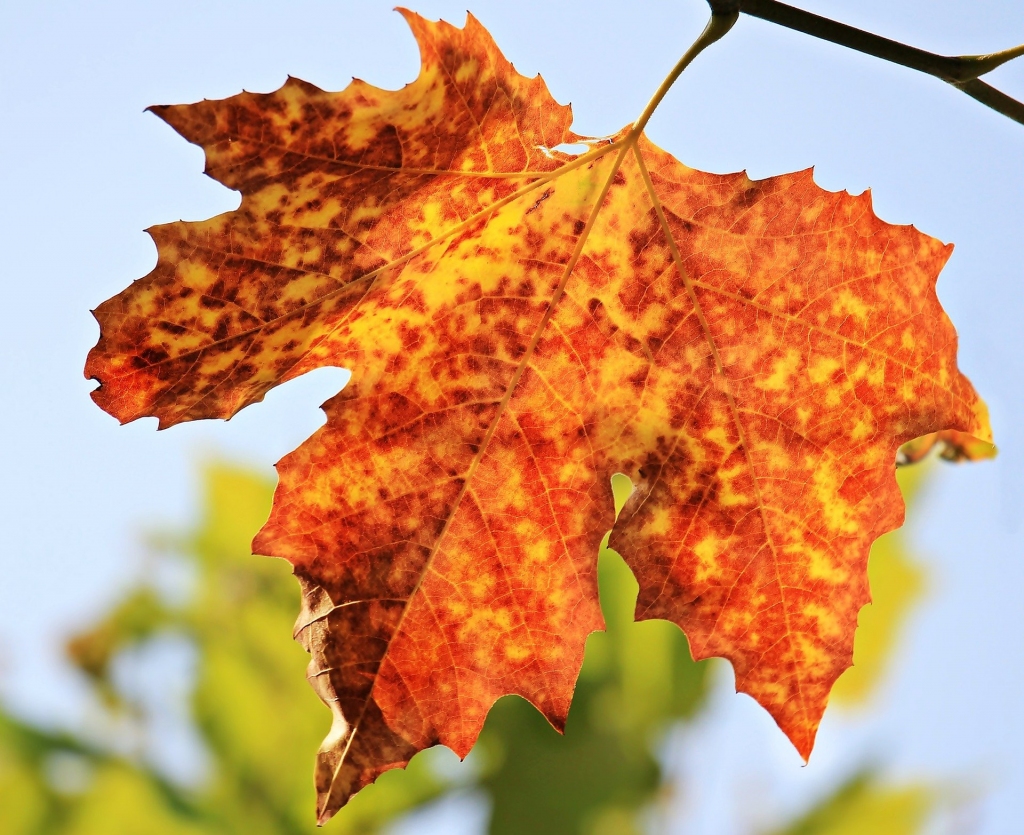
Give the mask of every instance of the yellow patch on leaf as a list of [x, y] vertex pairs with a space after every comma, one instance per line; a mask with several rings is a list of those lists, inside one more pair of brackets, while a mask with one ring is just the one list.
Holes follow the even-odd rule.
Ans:
[[[555, 103], [541, 79], [518, 76], [475, 18], [460, 29], [405, 13], [423, 53], [418, 80], [395, 92], [357, 81], [336, 94], [292, 78], [277, 92], [152, 109], [183, 136], [206, 149], [207, 173], [243, 195], [239, 209], [205, 221], [153, 227], [160, 258], [154, 271], [96, 309], [102, 337], [86, 363], [96, 403], [123, 421], [154, 415], [163, 427], [198, 418], [229, 417], [281, 383], [324, 365], [352, 369], [350, 385], [324, 405], [327, 424], [281, 462], [274, 508], [253, 549], [292, 561], [304, 594], [296, 635], [311, 654], [309, 681], [335, 714], [316, 766], [320, 820], [326, 820], [358, 789], [439, 741], [465, 756], [497, 697], [522, 694], [560, 728], [565, 722], [587, 635], [602, 626], [595, 579], [599, 543], [615, 521], [609, 479], [621, 471], [635, 486], [610, 539], [639, 580], [638, 617], [670, 619], [684, 628], [696, 659], [718, 654], [734, 663], [738, 687], [761, 701], [806, 758], [833, 683], [850, 662], [857, 612], [867, 600], [866, 559], [871, 541], [903, 520], [893, 463], [901, 443], [944, 429], [991, 441], [981, 402], [955, 365], [956, 336], [935, 295], [935, 280], [951, 249], [909, 227], [886, 225], [872, 214], [869, 197], [824, 192], [806, 171], [759, 181], [694, 171], [629, 129], [606, 141], [574, 135], [569, 108]], [[592, 149], [578, 158], [550, 149], [583, 141]]]

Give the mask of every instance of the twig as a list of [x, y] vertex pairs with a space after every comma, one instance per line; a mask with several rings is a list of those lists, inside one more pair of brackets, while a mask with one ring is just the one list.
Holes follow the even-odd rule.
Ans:
[[773, 0], [707, 0], [714, 15], [730, 15], [738, 11], [867, 54], [940, 78], [996, 111], [1019, 123], [1024, 124], [1024, 104], [981, 81], [979, 77], [1024, 54], [1024, 45], [992, 54], [971, 56], [942, 56], [900, 43]]

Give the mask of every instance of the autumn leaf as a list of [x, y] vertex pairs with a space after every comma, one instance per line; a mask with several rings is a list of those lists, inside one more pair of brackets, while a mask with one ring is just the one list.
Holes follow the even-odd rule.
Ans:
[[[385, 91], [358, 80], [337, 94], [291, 78], [278, 92], [152, 109], [184, 137], [206, 149], [207, 174], [242, 194], [240, 209], [203, 221], [153, 227], [159, 258], [154, 271], [96, 310], [102, 337], [86, 363], [96, 402], [123, 422], [156, 415], [162, 427], [200, 418], [228, 418], [281, 383], [324, 365], [352, 369], [352, 381], [324, 406], [327, 424], [278, 464], [280, 479], [270, 519], [254, 541], [255, 552], [289, 559], [304, 591], [296, 635], [312, 655], [308, 678], [335, 715], [316, 767], [321, 822], [359, 788], [436, 742], [466, 755], [495, 699], [516, 692], [535, 704], [557, 729], [565, 722], [587, 635], [602, 627], [596, 584], [597, 546], [615, 521], [610, 478], [623, 472], [635, 486], [610, 538], [639, 580], [638, 619], [665, 618], [684, 628], [695, 659], [716, 655], [732, 661], [738, 686], [765, 706], [806, 759], [834, 680], [850, 663], [857, 612], [868, 600], [866, 564], [870, 543], [904, 518], [893, 463], [901, 443], [949, 429], [991, 442], [985, 407], [955, 365], [956, 337], [933, 288], [951, 247], [873, 216], [869, 196], [824, 192], [807, 171], [758, 181], [688, 169], [633, 128], [601, 141], [572, 133], [570, 108], [555, 103], [541, 78], [520, 77], [472, 16], [462, 30], [404, 12], [421, 48], [421, 75], [400, 91]], [[581, 141], [591, 150], [575, 157], [557, 147]]]

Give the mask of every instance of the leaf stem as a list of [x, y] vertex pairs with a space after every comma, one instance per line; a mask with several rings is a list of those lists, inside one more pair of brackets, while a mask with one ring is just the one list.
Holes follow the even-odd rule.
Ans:
[[630, 130], [629, 138], [632, 143], [643, 131], [653, 114], [672, 86], [685, 69], [703, 50], [723, 37], [732, 27], [738, 18], [738, 11], [733, 10], [721, 12], [713, 11], [711, 19], [699, 37], [684, 54], [658, 88]]
[[715, 15], [737, 11], [894, 63], [940, 78], [1014, 121], [1024, 124], [1024, 104], [980, 81], [979, 77], [1016, 58], [1024, 56], [1024, 45], [985, 55], [963, 56], [943, 56], [900, 43], [788, 5], [776, 0], [707, 0]]

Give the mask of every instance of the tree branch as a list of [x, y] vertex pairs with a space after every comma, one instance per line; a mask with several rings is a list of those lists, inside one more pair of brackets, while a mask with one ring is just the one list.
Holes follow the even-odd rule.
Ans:
[[885, 38], [773, 0], [707, 0], [714, 14], [728, 14], [737, 11], [888, 61], [937, 77], [951, 84], [989, 107], [1024, 125], [1024, 104], [980, 81], [979, 77], [1024, 54], [1024, 45], [1000, 52], [976, 56], [941, 56]]
[[953, 84], [968, 95], [992, 109], [1019, 123], [1024, 124], [1024, 103], [1014, 99], [1006, 94], [978, 79]]

